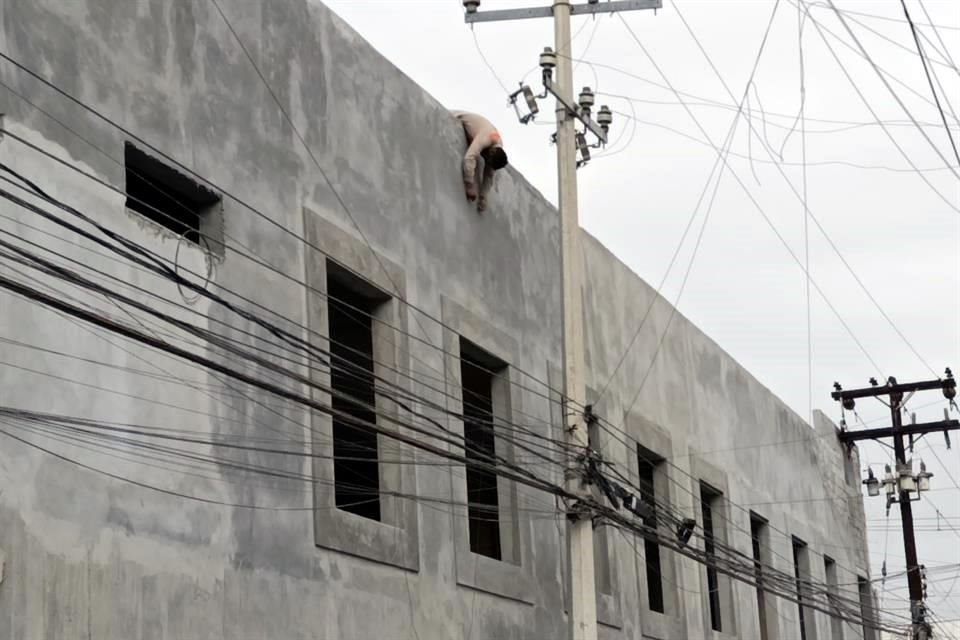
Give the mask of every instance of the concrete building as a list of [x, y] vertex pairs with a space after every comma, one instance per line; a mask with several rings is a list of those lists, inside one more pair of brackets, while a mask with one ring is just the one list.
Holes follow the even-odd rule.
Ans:
[[[340, 320], [324, 294], [336, 286], [379, 319], [368, 327], [378, 373], [456, 411], [468, 376], [459, 357], [497, 370], [484, 384], [495, 412], [551, 438], [562, 432], [546, 386], [560, 387], [560, 309], [557, 211], [513, 169], [499, 177], [489, 211], [481, 217], [465, 203], [459, 172], [463, 134], [447, 111], [317, 0], [223, 1], [225, 12], [331, 182], [332, 191], [211, 2], [0, 0], [0, 49], [218, 186], [210, 192], [186, 185], [178, 192], [199, 206], [196, 218], [159, 226], [124, 198], [137, 168], [162, 180], [167, 159], [11, 65], [0, 61], [0, 80], [34, 104], [0, 87], [0, 161], [109, 228], [196, 273], [211, 267], [211, 290], [244, 295], [293, 332], [330, 335]], [[438, 458], [398, 447], [380, 436], [380, 447], [418, 464], [378, 465], [373, 472], [380, 489], [422, 496], [418, 502], [384, 494], [372, 515], [339, 504], [331, 459], [238, 452], [235, 459], [315, 479], [313, 485], [266, 479], [239, 482], [231, 468], [191, 475], [146, 460], [50, 438], [5, 420], [0, 425], [0, 639], [89, 638], [95, 640], [565, 638], [564, 534], [556, 519], [543, 516], [554, 500], [501, 478], [498, 484], [499, 529], [487, 532], [497, 548], [477, 548], [466, 510], [443, 505], [467, 501], [464, 466], [428, 464]], [[598, 242], [583, 235], [588, 376], [593, 398], [611, 375], [648, 305], [654, 306], [641, 336], [598, 405], [599, 413], [628, 434], [599, 433], [599, 447], [625, 472], [653, 483], [657, 495], [751, 557], [753, 532], [764, 562], [851, 593], [869, 576], [856, 451], [848, 458], [824, 415], [811, 427]], [[111, 421], [188, 428], [219, 439], [287, 435], [314, 450], [328, 448], [334, 431], [330, 418], [214, 375], [4, 292], [0, 301], [0, 405]], [[796, 640], [801, 637], [797, 604], [767, 595], [761, 609], [756, 590], [665, 550], [651, 572], [644, 540], [604, 527], [597, 534], [598, 611], [601, 638]], [[0, 203], [2, 239], [27, 240], [179, 303], [182, 293], [4, 198]], [[249, 344], [272, 338], [265, 329], [203, 299], [167, 312]], [[861, 627], [806, 610], [805, 637], [826, 640], [874, 637]], [[124, 318], [101, 297], [82, 295], [62, 284], [58, 287], [120, 320]], [[0, 258], [0, 274], [15, 280], [30, 269]], [[668, 325], [669, 330], [636, 402], [631, 402]], [[193, 224], [214, 241], [200, 244], [187, 233]], [[435, 412], [454, 433], [463, 434], [463, 423]], [[219, 351], [198, 343], [195, 351], [226, 362]], [[640, 464], [634, 439], [657, 464]], [[60, 158], [102, 182], [84, 176], [54, 159]], [[8, 180], [0, 188], [27, 197]]]

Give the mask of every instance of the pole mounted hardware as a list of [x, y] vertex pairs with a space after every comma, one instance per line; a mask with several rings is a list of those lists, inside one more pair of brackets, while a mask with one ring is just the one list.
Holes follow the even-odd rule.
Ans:
[[[540, 110], [535, 101], [551, 95], [556, 99], [556, 142], [558, 181], [558, 207], [560, 247], [561, 293], [563, 316], [562, 331], [564, 420], [573, 417], [565, 430], [566, 443], [571, 449], [584, 452], [582, 459], [578, 455], [578, 474], [569, 468], [565, 474], [565, 486], [570, 493], [585, 497], [567, 506], [568, 520], [567, 537], [570, 597], [569, 640], [597, 640], [596, 584], [594, 572], [593, 515], [594, 500], [587, 505], [583, 474], [597, 469], [597, 459], [591, 456], [587, 416], [571, 409], [586, 405], [584, 341], [582, 303], [582, 271], [576, 170], [589, 159], [588, 134], [596, 138], [598, 147], [605, 144], [613, 118], [609, 107], [601, 107], [593, 121], [594, 98], [591, 89], [581, 93], [578, 100], [574, 95], [572, 60], [569, 55], [557, 55], [568, 50], [571, 39], [571, 17], [662, 7], [662, 0], [616, 0], [602, 3], [596, 0], [576, 4], [571, 0], [551, 0], [550, 6], [499, 11], [480, 11], [481, 0], [463, 0], [466, 23], [550, 17], [554, 27], [554, 48], [545, 48], [539, 56], [544, 90], [540, 97], [522, 83], [508, 98], [523, 125], [532, 122]], [[641, 500], [628, 499], [629, 505], [640, 511]], [[614, 499], [624, 500], [608, 483]], [[528, 112], [521, 114], [521, 96]], [[577, 131], [577, 121], [583, 125], [583, 131]], [[595, 475], [594, 486], [600, 481]]]
[[894, 467], [886, 464], [883, 479], [878, 479], [871, 468], [867, 469], [867, 478], [863, 481], [869, 497], [879, 496], [883, 487], [885, 493], [887, 515], [893, 503], [898, 505], [901, 515], [911, 608], [912, 628], [910, 640], [928, 640], [931, 629], [926, 619], [925, 594], [918, 562], [912, 511], [912, 502], [920, 500], [921, 494], [929, 490], [932, 473], [927, 471], [925, 463], [921, 460], [918, 472], [914, 472], [912, 459], [907, 459], [904, 438], [909, 438], [911, 452], [915, 436], [942, 431], [949, 447], [949, 431], [960, 428], [960, 422], [949, 419], [949, 411], [944, 409], [944, 420], [917, 424], [915, 415], [911, 413], [911, 424], [903, 424], [904, 405], [917, 391], [940, 390], [952, 407], [956, 396], [956, 382], [950, 369], [946, 368], [944, 378], [900, 384], [892, 375], [883, 386], [874, 378], [869, 379], [870, 387], [844, 391], [836, 381], [831, 396], [842, 404], [844, 410], [853, 411], [859, 398], [887, 396], [891, 415], [892, 426], [854, 431], [843, 429], [838, 432], [838, 439], [849, 447], [858, 440], [893, 438], [896, 461]]
[[[498, 21], [553, 17], [553, 7], [518, 8], [516, 9], [479, 11], [481, 0], [464, 0], [463, 4], [466, 10], [465, 22], [469, 24]], [[623, 11], [658, 9], [662, 7], [662, 0], [617, 0], [601, 3], [596, 0], [589, 0], [588, 4], [569, 4], [571, 16], [586, 15], [593, 15]]]
[[[535, 120], [540, 111], [537, 101], [552, 96], [558, 104], [557, 113], [558, 122], [568, 119], [574, 119], [582, 125], [582, 131], [575, 133], [574, 143], [580, 157], [577, 161], [577, 168], [587, 165], [591, 158], [590, 150], [604, 147], [608, 141], [608, 134], [613, 122], [613, 111], [606, 105], [602, 105], [596, 113], [596, 120], [592, 119], [596, 100], [593, 90], [588, 86], [583, 87], [575, 102], [567, 97], [558, 88], [554, 79], [554, 70], [557, 66], [557, 53], [550, 47], [545, 47], [539, 56], [539, 64], [542, 70], [543, 91], [536, 95], [529, 85], [520, 83], [519, 88], [508, 96], [508, 104], [513, 107], [519, 121], [523, 124], [528, 124]], [[526, 104], [526, 112], [521, 112], [520, 103], [521, 96]], [[587, 138], [588, 133], [597, 139], [592, 144]], [[556, 142], [556, 133], [550, 138]]]

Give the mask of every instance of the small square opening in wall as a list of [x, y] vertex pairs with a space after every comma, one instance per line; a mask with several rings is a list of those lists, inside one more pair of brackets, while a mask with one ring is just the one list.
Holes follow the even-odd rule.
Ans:
[[201, 235], [208, 235], [204, 230], [207, 220], [221, 205], [221, 196], [168, 165], [148, 155], [127, 141], [124, 151], [126, 190], [126, 207], [138, 213], [196, 245], [201, 243]]

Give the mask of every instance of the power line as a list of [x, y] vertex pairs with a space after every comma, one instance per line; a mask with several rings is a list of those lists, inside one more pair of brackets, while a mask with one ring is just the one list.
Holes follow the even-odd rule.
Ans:
[[[187, 323], [158, 312], [143, 304], [99, 286], [62, 268], [57, 267], [34, 255], [31, 259], [41, 266], [48, 273], [65, 279], [95, 292], [113, 297], [128, 305], [164, 320], [174, 326], [200, 337], [204, 337], [214, 345], [233, 353], [242, 353], [221, 338]], [[245, 357], [262, 367], [276, 373], [280, 373], [301, 383], [341, 397], [343, 394], [319, 384], [310, 379], [283, 368], [264, 358], [246, 353]], [[396, 398], [380, 391], [380, 394], [390, 399], [411, 414], [422, 417], [445, 432], [445, 427], [422, 414], [414, 411]], [[23, 255], [29, 255], [4, 241], [0, 240], [0, 245]], [[351, 403], [357, 403], [356, 399], [349, 396], [345, 396]], [[159, 340], [160, 344], [170, 345]], [[427, 402], [420, 398], [421, 402]], [[397, 420], [391, 417], [391, 421]], [[455, 445], [455, 442], [447, 442]]]
[[484, 64], [490, 72], [505, 94], [510, 94], [511, 92], [504, 83], [494, 69], [483, 52], [477, 37], [476, 30], [471, 27], [471, 34], [477, 52]]
[[937, 25], [933, 23], [925, 4], [923, 0], [918, 0], [918, 3], [928, 21], [928, 25], [924, 25], [931, 27], [937, 39], [941, 46], [942, 54], [952, 68], [960, 75], [960, 72], [950, 53], [949, 49], [941, 36]]
[[[280, 231], [296, 239], [307, 247], [320, 253], [349, 273], [365, 280], [364, 275], [358, 273], [348, 265], [344, 264], [315, 244], [279, 223], [249, 203], [194, 170], [121, 125], [3, 52], [0, 52], [0, 59], [5, 60], [47, 87], [96, 117], [159, 155], [187, 174], [213, 189], [227, 196], [238, 204]], [[66, 130], [115, 163], [122, 164], [81, 134], [35, 104], [28, 101], [31, 106], [50, 118]], [[427, 318], [446, 330], [456, 332], [448, 324], [411, 302], [395, 291], [392, 296], [406, 307]], [[512, 367], [517, 373], [541, 385], [550, 391], [555, 391], [550, 385], [528, 372], [516, 367]], [[430, 342], [428, 334], [424, 333], [424, 338], [415, 338], [439, 351], [446, 353], [442, 347], [437, 347]], [[19, 93], [14, 92], [21, 100], [26, 98]], [[4, 87], [11, 90], [8, 85], [0, 83]], [[545, 394], [537, 393], [546, 398]]]
[[[901, 19], [847, 9], [840, 10], [835, 7], [831, 7], [825, 2], [817, 1], [819, 2], [810, 2], [809, 5], [833, 10], [834, 12], [838, 12], [849, 15], [856, 15], [873, 19], [902, 23], [906, 22]], [[922, 26], [926, 26], [950, 30], [956, 30], [960, 31], [960, 26], [942, 25], [933, 24], [928, 15], [929, 23], [918, 23]]]
[[[66, 210], [69, 211], [75, 215], [77, 215], [81, 217], [85, 217], [79, 212], [78, 212], [74, 209], [68, 207], [64, 207], [61, 203], [55, 203], [57, 204]], [[112, 232], [110, 232], [111, 237], [115, 237], [119, 239], [123, 239], [123, 238]], [[522, 448], [523, 448], [527, 449], [521, 444], [515, 442], [515, 445], [516, 444]], [[131, 246], [129, 241], [124, 240], [127, 243], [126, 246]], [[396, 402], [396, 398], [391, 396], [391, 401], [392, 399], [395, 403]], [[163, 272], [167, 277], [170, 277], [169, 273]], [[146, 291], [144, 291], [145, 293], [152, 294], [152, 292]], [[302, 363], [296, 362], [293, 364], [299, 365]], [[18, 202], [17, 203], [22, 205], [20, 206], [24, 206], [22, 202]], [[276, 333], [276, 329], [270, 329], [275, 333]], [[10, 194], [7, 194], [3, 197], [6, 197]], [[35, 210], [35, 212], [40, 212], [39, 210]], [[49, 263], [47, 263], [48, 269], [49, 267]], [[187, 309], [188, 311], [192, 311], [191, 309]], [[221, 339], [222, 341], [222, 337], [218, 337]], [[514, 423], [512, 426], [516, 426]], [[462, 416], [459, 418], [462, 419]], [[429, 407], [429, 403], [427, 403], [428, 405]], [[403, 406], [402, 403], [401, 406]], [[330, 354], [325, 354], [328, 355]]]
[[[801, 203], [805, 214], [804, 221], [812, 220], [827, 241], [831, 248], [860, 287], [882, 316], [905, 344], [918, 359], [932, 374], [936, 376], [935, 370], [922, 356], [883, 308], [869, 290], [866, 285], [843, 255], [839, 248], [826, 231], [822, 225], [809, 209], [805, 192], [805, 181], [803, 194], [799, 193], [783, 170], [779, 165], [770, 149], [765, 147], [770, 159], [774, 161], [778, 171], [794, 195]], [[701, 52], [731, 98], [734, 96], [719, 71], [684, 17], [676, 6], [677, 13]], [[808, 265], [801, 265], [808, 282], [812, 282]], [[751, 121], [750, 126], [754, 127]]]
[[[622, 17], [620, 17], [624, 23], [628, 30], [633, 36], [638, 45], [651, 61], [651, 62], [658, 71], [666, 84], [672, 88], [672, 85], [663, 73], [659, 66], [652, 58], [643, 45], [642, 42], [630, 28], [628, 24], [624, 21]], [[736, 173], [731, 171], [731, 172], [737, 180], [740, 185], [751, 200], [763, 216], [768, 222], [770, 224], [769, 218], [765, 214], [762, 209], [750, 193], [743, 184], [737, 176]], [[792, 250], [779, 233], [776, 228], [772, 226], [773, 229], [778, 236], [784, 244], [788, 251], [798, 263], [803, 268], [802, 264], [793, 252]], [[859, 344], [859, 342], [856, 337], [849, 328], [843, 321], [842, 317], [838, 317], [850, 333], [854, 340]], [[690, 474], [687, 473], [682, 469], [671, 463], [671, 467], [677, 469], [685, 475], [689, 476]], [[825, 296], [824, 297], [825, 301], [831, 308], [837, 314], [836, 310]], [[634, 404], [639, 396], [639, 391], [634, 397], [632, 402], [630, 403], [630, 407]], [[629, 439], [633, 439], [621, 428], [616, 429], [625, 435]], [[690, 115], [699, 126], [699, 122], [691, 113]], [[701, 130], [705, 136], [709, 139], [709, 135], [705, 133], [701, 125]], [[686, 491], [694, 495], [690, 490], [685, 487], [682, 488]], [[624, 415], [628, 414], [631, 408], [628, 408], [624, 413]], [[823, 292], [819, 290], [819, 287], [817, 287], [818, 292], [823, 296]], [[681, 103], [684, 102], [680, 99], [679, 94], [676, 94]], [[720, 154], [719, 148], [716, 153]], [[816, 286], [815, 282], [812, 283]], [[860, 345], [860, 346], [862, 350], [862, 345]], [[868, 357], [869, 359], [869, 355], [867, 353]], [[743, 509], [745, 511], [747, 510]]]
[[[893, 88], [885, 76], [864, 48], [860, 41], [852, 30], [841, 12], [837, 10], [833, 0], [827, 1], [863, 56], [869, 63], [888, 91], [898, 104], [936, 153], [947, 166], [951, 166], [950, 163], [926, 132], [916, 121], [913, 115]], [[858, 93], [875, 118], [875, 113], [858, 89]], [[822, 38], [823, 36], [822, 26], [814, 19], [813, 21]], [[950, 171], [960, 180], [960, 174], [956, 170]], [[807, 0], [797, 0], [803, 4]]]
[[[221, 288], [230, 293], [239, 299], [254, 305], [259, 309], [267, 311], [272, 314], [276, 315], [287, 322], [289, 322], [298, 328], [307, 332], [314, 336], [326, 341], [330, 338], [319, 333], [315, 330], [280, 315], [273, 309], [262, 305], [242, 295], [232, 291], [228, 288]], [[368, 312], [361, 310], [349, 305], [346, 305], [353, 311], [370, 318], [374, 322], [381, 324], [392, 330], [417, 340], [417, 337], [401, 328], [373, 315]], [[314, 287], [309, 287], [309, 285], [298, 280], [287, 274], [261, 262], [254, 258], [249, 258], [258, 264], [262, 264], [298, 283], [316, 293], [326, 298], [336, 300], [336, 298], [332, 298], [327, 292], [318, 290]], [[516, 380], [510, 380], [511, 386], [515, 386], [521, 389], [535, 394], [544, 398], [549, 398], [543, 393], [526, 386]], [[441, 351], [446, 356], [454, 355], [442, 347], [435, 347], [429, 342], [423, 342], [433, 348]], [[64, 208], [62, 204], [46, 196], [44, 200], [56, 205], [61, 208]], [[59, 159], [51, 155], [52, 158], [64, 163], [70, 167], [76, 169], [86, 176], [87, 174], [78, 169], [73, 165]], [[413, 356], [419, 362], [441, 373], [425, 362]], [[160, 256], [152, 252], [151, 255], [155, 260], [163, 260]], [[103, 183], [107, 187], [120, 193], [123, 193], [110, 185]], [[33, 145], [18, 137], [17, 139], [33, 147]], [[438, 378], [437, 380], [445, 385], [445, 378]], [[549, 393], [554, 391], [545, 383], [543, 383], [547, 388]], [[188, 312], [197, 313], [194, 309], [185, 308]], [[155, 296], [154, 292], [145, 291], [148, 295]], [[538, 380], [527, 374], [526, 375], [538, 383]], [[169, 277], [171, 273], [165, 272], [164, 275]], [[338, 304], [344, 304], [343, 301], [337, 300]], [[210, 297], [205, 291], [202, 295]], [[155, 269], [149, 270], [156, 275]], [[517, 369], [519, 373], [523, 373], [521, 369]], [[10, 135], [16, 137], [14, 133]], [[0, 179], [5, 179], [1, 175]], [[311, 347], [311, 349], [316, 349], [316, 347]], [[65, 209], [69, 211], [69, 207]], [[241, 255], [245, 255], [241, 251]]]
[[[20, 287], [4, 278], [3, 277], [0, 281], [5, 288], [10, 288], [19, 293], [24, 293], [33, 298], [36, 298], [38, 292], [32, 291], [26, 287]], [[58, 307], [65, 311], [75, 314], [79, 311], [76, 309], [71, 309], [64, 303], [59, 303], [55, 300], [50, 298], [45, 299], [42, 297], [38, 300], [42, 303]], [[139, 341], [144, 341], [144, 336], [130, 335], [129, 330], [125, 330], [119, 325], [115, 325], [108, 327], [122, 334], [131, 337], [136, 337]], [[94, 317], [86, 317], [82, 314], [80, 314], [81, 319], [88, 320], [96, 318]], [[185, 357], [183, 353], [175, 353], [181, 357]], [[98, 324], [105, 322], [103, 319], [99, 319]], [[501, 475], [505, 475], [503, 472], [497, 472]], [[203, 363], [207, 366], [211, 365], [208, 363]], [[154, 345], [158, 347], [161, 345]], [[224, 373], [230, 373], [226, 371]], [[237, 375], [235, 373], [231, 375]], [[420, 446], [422, 447], [422, 442]]]
[[[734, 134], [742, 109], [742, 103], [730, 125], [723, 147], [718, 153], [706, 182], [660, 283], [654, 292], [637, 328], [632, 335], [611, 373], [597, 396], [596, 403], [600, 402], [621, 368], [645, 325], [655, 305], [677, 259], [706, 194], [716, 173], [715, 185], [686, 270], [670, 316], [671, 321], [688, 279], [705, 231], [720, 183], [724, 167], [721, 163], [724, 152], [729, 152], [729, 147], [732, 143]], [[776, 6], [768, 24], [767, 33], [772, 24]], [[663, 336], [658, 343], [654, 358], [662, 344]], [[641, 383], [641, 387], [650, 371], [652, 367], [647, 370]], [[669, 320], [662, 336], [666, 335], [670, 323]]]
[[[401, 290], [393, 278], [363, 231], [350, 209], [326, 172], [320, 164], [317, 158], [255, 61], [247, 48], [220, 6], [218, 0], [210, 0], [252, 67], [304, 149], [307, 153], [341, 207], [350, 220], [393, 288], [393, 293], [399, 297]], [[429, 335], [419, 322], [416, 316], [413, 316], [424, 336], [429, 340]]]
[[[79, 265], [139, 292], [163, 301], [168, 302], [150, 290], [125, 283], [121, 279], [84, 264], [78, 262], [68, 258], [69, 261]], [[233, 331], [237, 331], [254, 339], [262, 339], [258, 336], [244, 329], [235, 327], [218, 318], [211, 318], [215, 323], [223, 325]], [[375, 376], [376, 381], [382, 385], [380, 391], [387, 389], [404, 393], [402, 389], [381, 376]], [[292, 359], [285, 355], [279, 355], [281, 359], [295, 366], [305, 366], [312, 371], [320, 371], [323, 370], [311, 364]], [[272, 350], [267, 350], [251, 345], [241, 345], [255, 350], [269, 356], [277, 356], [276, 348], [290, 349], [281, 345], [271, 344]], [[402, 377], [414, 378], [399, 369], [381, 361], [374, 359], [373, 362], [388, 369], [392, 373]], [[449, 391], [444, 388], [434, 387], [417, 378], [426, 388], [447, 398], [453, 398]], [[322, 350], [323, 355], [344, 366], [352, 367], [351, 363], [327, 350]], [[58, 255], [58, 253], [44, 246], [24, 240], [31, 245]], [[204, 318], [208, 316], [187, 307], [179, 307], [189, 312], [194, 313]], [[475, 407], [465, 396], [462, 400], [464, 407]], [[503, 428], [498, 419], [494, 425], [494, 429]], [[517, 423], [511, 422], [510, 427], [519, 427]], [[348, 349], [352, 353], [363, 355], [352, 349]], [[406, 399], [412, 399], [410, 395], [406, 395]], [[334, 343], [329, 338], [323, 337], [328, 341]], [[0, 233], [9, 233], [0, 229]], [[228, 339], [221, 335], [220, 339]], [[462, 415], [457, 417], [462, 420]], [[348, 375], [354, 375], [348, 371]], [[440, 383], [446, 383], [442, 379]], [[241, 343], [233, 341], [237, 344]]]
[[929, 86], [942, 120], [958, 165], [960, 165], [960, 153], [954, 140], [950, 127], [947, 122], [945, 113], [940, 103], [939, 97], [933, 83], [927, 63], [927, 59], [924, 53], [917, 35], [917, 31], [904, 0], [900, 0], [905, 16], [910, 26], [911, 31]]
[[[58, 306], [55, 300], [50, 299], [45, 301], [41, 300], [42, 302], [46, 302], [48, 304], [53, 304], [54, 306]], [[28, 293], [28, 295], [36, 295], [36, 292], [30, 294], [28, 289], [22, 289], [19, 291], [24, 291]], [[7, 282], [2, 286], [9, 288], [12, 283]], [[128, 334], [121, 329], [120, 332], [123, 336]], [[112, 329], [116, 330], [121, 327], [115, 326]], [[68, 310], [65, 307], [61, 306], [64, 310]], [[144, 340], [141, 336], [138, 340]], [[176, 355], [180, 355], [183, 357], [181, 353]], [[88, 318], [82, 318], [86, 320]], [[501, 475], [505, 475], [502, 472]]]
[[[739, 177], [731, 168], [731, 173], [752, 203], [774, 232], [794, 260], [807, 274], [803, 264], [786, 241]], [[871, 363], [878, 372], [879, 367], [833, 305], [811, 277], [811, 283], [850, 335], [861, 351]], [[654, 65], [667, 84], [672, 87], [660, 68], [652, 58], [638, 37], [630, 29], [628, 24], [624, 21], [625, 25], [637, 44]], [[707, 139], [712, 140], [692, 112], [687, 107], [687, 112]], [[631, 408], [639, 397], [639, 390], [628, 405]], [[716, 152], [720, 155], [720, 150], [711, 142]], [[684, 103], [677, 92], [677, 99]], [[655, 363], [652, 361], [650, 367]]]
[[[880, 31], [866, 24], [864, 21], [851, 17], [846, 11], [849, 20], [875, 36], [912, 55], [917, 55], [917, 52], [896, 40], [886, 35]], [[929, 62], [953, 69], [953, 65], [947, 60], [943, 53], [938, 51], [944, 60], [935, 60], [929, 57]]]
[[[865, 170], [880, 170], [898, 173], [914, 173], [918, 171], [926, 173], [944, 172], [950, 170], [945, 167], [918, 168], [918, 169], [894, 167], [888, 165], [868, 164], [859, 163], [843, 160], [822, 160], [820, 161], [808, 161], [806, 165], [808, 169], [812, 167], [828, 167], [839, 166]], [[633, 122], [665, 130], [701, 145], [713, 148], [710, 142], [662, 123], [637, 118], [635, 113], [628, 113], [617, 110], [612, 112]], [[804, 166], [799, 162], [792, 162], [788, 160], [772, 160], [761, 158], [752, 158], [752, 162], [772, 165], [777, 164], [784, 166]], [[640, 99], [603, 92], [602, 96], [621, 97], [630, 103], [637, 102], [646, 102]], [[747, 160], [751, 159], [748, 155], [729, 150], [726, 156]], [[598, 154], [596, 158], [606, 157], [614, 153]], [[806, 134], [816, 133], [808, 130]], [[743, 114], [748, 118], [749, 114]]]
[[[855, 128], [878, 126], [915, 128], [914, 121], [890, 119], [867, 121], [842, 120], [807, 116], [807, 121], [842, 126], [836, 129], [811, 130], [807, 133], [834, 133]], [[665, 91], [671, 91], [668, 86], [618, 66], [584, 59], [570, 57], [573, 61], [602, 69], [606, 69], [631, 78]], [[708, 107], [736, 111], [737, 105], [682, 91], [676, 89], [676, 94], [692, 100], [686, 101], [686, 105]], [[766, 110], [764, 114], [768, 118], [777, 117], [787, 119], [793, 122], [798, 114], [785, 114]], [[678, 100], [670, 101], [660, 101], [649, 99], [632, 98], [638, 102], [666, 105], [684, 104]], [[921, 127], [942, 127], [942, 123], [934, 122], [917, 121]], [[770, 120], [767, 124], [781, 129], [790, 130], [790, 126], [780, 124]], [[949, 167], [938, 167], [938, 170], [949, 170]], [[797, 0], [787, 0], [795, 6]], [[834, 33], [829, 33], [839, 39]], [[954, 128], [960, 128], [959, 124]]]
[[798, 48], [799, 70], [799, 118], [801, 133], [802, 191], [802, 199], [805, 285], [806, 327], [807, 332], [808, 416], [811, 425], [814, 424], [813, 407], [813, 362], [810, 274], [809, 217], [807, 173], [806, 121], [805, 114], [806, 102], [805, 65], [803, 45], [803, 29], [804, 19], [802, 11], [798, 4]]

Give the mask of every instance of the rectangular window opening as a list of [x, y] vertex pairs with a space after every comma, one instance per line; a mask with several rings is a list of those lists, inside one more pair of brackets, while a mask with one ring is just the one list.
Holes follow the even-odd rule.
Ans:
[[[658, 469], [663, 463], [663, 458], [639, 445], [637, 449], [639, 477], [640, 502], [649, 509], [651, 515], [646, 525], [655, 528], [657, 527], [657, 499], [655, 487], [655, 479]], [[660, 613], [665, 613], [663, 574], [660, 544], [654, 540], [646, 539], [644, 543], [644, 554], [647, 583], [647, 591], [648, 609]]]
[[877, 640], [877, 633], [874, 627], [877, 618], [874, 614], [873, 600], [870, 583], [864, 576], [857, 576], [861, 615], [863, 621], [862, 628], [864, 640]]
[[221, 196], [172, 167], [148, 155], [127, 141], [124, 150], [126, 194], [126, 207], [138, 213], [178, 235], [195, 244], [200, 244], [202, 220], [221, 203]]
[[828, 592], [827, 597], [829, 608], [831, 612], [830, 616], [831, 634], [832, 640], [843, 640], [843, 629], [844, 623], [841, 617], [843, 613], [837, 601], [838, 593], [838, 580], [837, 567], [835, 561], [828, 556], [824, 556], [824, 566]]
[[719, 632], [723, 631], [720, 593], [719, 592], [719, 576], [716, 566], [716, 535], [714, 519], [716, 510], [721, 506], [722, 493], [714, 489], [701, 481], [700, 485], [701, 495], [701, 506], [703, 529], [708, 591], [708, 602], [712, 629]]
[[763, 567], [768, 527], [767, 521], [759, 515], [750, 512], [750, 527], [752, 542], [753, 557], [755, 565], [755, 581], [757, 585], [756, 590], [760, 635], [761, 640], [769, 640], [769, 634], [767, 616], [767, 595], [764, 589], [764, 571]]
[[468, 502], [469, 538], [471, 552], [498, 560], [502, 559], [500, 527], [500, 500], [497, 474], [488, 467], [496, 453], [496, 441], [494, 425], [494, 379], [506, 366], [466, 339], [460, 338], [462, 392], [464, 421], [464, 439], [466, 447], [466, 478]]
[[328, 263], [327, 289], [331, 369], [332, 407], [337, 414], [332, 418], [335, 500], [337, 508], [377, 521], [381, 521], [380, 474], [377, 433], [362, 425], [377, 423], [374, 375], [374, 312], [386, 299], [372, 296], [373, 287], [362, 282], [352, 282], [332, 263]]
[[804, 604], [806, 590], [803, 585], [805, 577], [804, 565], [806, 559], [807, 547], [806, 543], [799, 539], [794, 537], [792, 542], [795, 578], [800, 636], [800, 640], [807, 640], [807, 631], [806, 608]]

